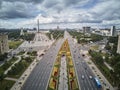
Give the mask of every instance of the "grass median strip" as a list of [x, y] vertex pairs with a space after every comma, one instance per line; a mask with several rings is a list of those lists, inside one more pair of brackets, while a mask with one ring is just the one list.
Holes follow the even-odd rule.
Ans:
[[60, 66], [61, 60], [61, 58], [65, 56], [66, 56], [66, 59], [65, 59], [67, 63], [66, 62], [67, 66], [67, 72], [66, 70], [67, 74], [68, 82], [67, 80], [68, 86], [68, 90], [70, 89], [71, 90], [79, 90], [79, 88], [76, 76], [75, 71], [73, 64], [72, 57], [71, 59], [71, 54], [68, 42], [68, 40], [65, 40], [65, 41], [62, 45], [59, 51], [55, 62], [54, 65], [52, 72], [52, 74], [49, 81], [48, 88], [46, 89], [51, 90], [58, 90], [59, 88], [58, 87], [60, 82], [61, 83], [60, 81], [59, 83], [60, 76], [60, 68], [61, 64]]

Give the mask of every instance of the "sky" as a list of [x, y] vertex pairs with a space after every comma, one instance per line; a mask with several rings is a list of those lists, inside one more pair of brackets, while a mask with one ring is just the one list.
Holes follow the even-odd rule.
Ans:
[[103, 26], [120, 25], [120, 0], [0, 0], [0, 28], [30, 28], [37, 27], [37, 20], [39, 19], [40, 24], [40, 28], [45, 28], [43, 29], [50, 28], [55, 28], [58, 26], [60, 26], [60, 28], [79, 28], [83, 26]]

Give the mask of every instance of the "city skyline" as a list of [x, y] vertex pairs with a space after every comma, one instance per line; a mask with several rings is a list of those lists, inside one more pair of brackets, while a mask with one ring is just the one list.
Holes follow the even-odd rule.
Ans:
[[19, 1], [15, 0], [8, 0], [10, 1], [5, 0], [1, 0], [0, 3], [0, 28], [22, 28], [20, 27], [31, 28], [36, 27], [37, 23], [37, 19], [39, 19], [39, 22], [41, 26], [40, 28], [53, 28], [57, 26], [58, 25], [60, 25], [60, 27], [64, 27], [68, 28], [68, 27], [72, 28], [80, 26], [79, 25], [83, 26], [88, 25], [86, 26], [93, 25], [93, 26], [96, 25], [104, 26], [119, 25], [120, 23], [120, 10], [119, 12], [120, 6], [120, 1], [118, 0], [73, 0], [75, 1], [71, 0], [38, 0], [32, 1], [34, 0], [23, 0]]

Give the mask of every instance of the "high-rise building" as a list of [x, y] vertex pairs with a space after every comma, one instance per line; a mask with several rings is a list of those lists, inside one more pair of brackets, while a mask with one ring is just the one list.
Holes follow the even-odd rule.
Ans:
[[3, 34], [1, 35], [0, 33], [0, 54], [5, 54], [3, 53], [8, 52], [9, 48], [8, 43], [8, 35]]
[[24, 32], [22, 27], [21, 30], [20, 35], [24, 35]]
[[59, 26], [57, 26], [57, 30], [60, 30]]
[[91, 27], [83, 27], [83, 33], [90, 33], [91, 31]]
[[116, 36], [116, 31], [115, 26], [111, 26], [111, 36]]
[[120, 34], [118, 37], [118, 41], [117, 52], [118, 53], [120, 54]]

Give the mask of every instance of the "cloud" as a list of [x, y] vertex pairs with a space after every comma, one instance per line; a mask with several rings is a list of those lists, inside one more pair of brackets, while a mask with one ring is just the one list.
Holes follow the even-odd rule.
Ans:
[[77, 6], [77, 5], [82, 6], [84, 5], [89, 1], [91, 0], [63, 0], [64, 3], [67, 7], [72, 5]]
[[1, 0], [0, 3], [0, 7], [1, 9], [2, 2]]
[[[44, 24], [69, 23], [94, 23], [105, 24], [105, 23], [109, 24], [113, 23], [114, 24], [118, 24], [120, 19], [120, 0], [18, 0], [0, 0], [0, 6], [1, 4], [0, 13], [0, 20], [4, 20], [14, 22], [18, 20], [19, 22], [18, 26], [25, 26], [30, 25], [32, 26], [36, 24], [36, 19], [39, 19], [41, 24], [43, 23]], [[4, 26], [3, 23], [2, 25]], [[116, 21], [118, 22], [115, 22]]]
[[97, 4], [90, 12], [91, 13], [93, 13], [93, 17], [96, 19], [106, 20], [110, 20], [119, 19], [120, 18], [119, 14], [120, 16], [120, 10], [119, 12], [120, 8], [119, 5], [120, 7], [120, 0], [110, 0], [108, 1], [104, 2], [106, 1], [104, 1]]
[[56, 0], [54, 0], [48, 1], [47, 0], [43, 2], [43, 6], [46, 8], [48, 8], [48, 9], [53, 7], [57, 5], [59, 2]]
[[[39, 4], [37, 3], [41, 3], [45, 0], [19, 0], [19, 2], [32, 3]], [[18, 0], [2, 0], [0, 1], [12, 2], [18, 2]]]
[[[23, 3], [19, 2], [13, 2], [15, 3], [7, 2], [3, 2], [2, 7], [0, 10], [0, 18], [3, 19], [9, 19], [24, 18], [31, 18], [37, 16], [37, 14], [41, 11], [39, 11], [31, 4], [26, 4], [22, 2]], [[35, 10], [37, 11], [34, 11]]]

